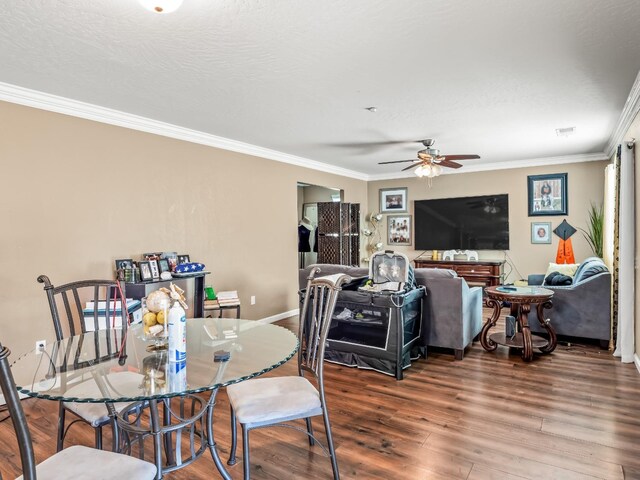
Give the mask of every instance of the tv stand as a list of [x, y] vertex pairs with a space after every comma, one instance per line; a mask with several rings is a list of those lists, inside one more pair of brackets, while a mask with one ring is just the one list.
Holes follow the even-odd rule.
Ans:
[[416, 268], [437, 268], [454, 270], [458, 276], [463, 278], [470, 284], [481, 284], [485, 286], [495, 286], [500, 284], [503, 271], [504, 261], [464, 261], [448, 260], [444, 261], [436, 260], [416, 259], [414, 263]]

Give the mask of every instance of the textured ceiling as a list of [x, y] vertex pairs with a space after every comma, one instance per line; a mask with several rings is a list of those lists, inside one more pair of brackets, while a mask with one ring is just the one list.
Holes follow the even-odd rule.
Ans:
[[[640, 1], [636, 0], [325, 0], [321, 2], [308, 0], [185, 0], [181, 10], [169, 15], [155, 15], [141, 8], [135, 0], [0, 0], [0, 82], [86, 102], [373, 175], [395, 172], [400, 167], [376, 165], [381, 161], [413, 158], [420, 145], [408, 141], [434, 137], [443, 154], [478, 153], [483, 160], [467, 160], [466, 165], [602, 152], [617, 122], [640, 66]], [[555, 128], [576, 126], [576, 135], [557, 138]], [[383, 146], [380, 142], [401, 140], [408, 142]], [[376, 105], [376, 114], [365, 110]]]

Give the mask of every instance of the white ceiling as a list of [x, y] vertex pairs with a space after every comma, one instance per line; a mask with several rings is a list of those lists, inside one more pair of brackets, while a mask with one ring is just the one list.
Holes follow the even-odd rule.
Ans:
[[[279, 0], [185, 0], [181, 9], [170, 15], [155, 15], [141, 8], [136, 0], [0, 0], [0, 82], [93, 104], [355, 171], [374, 179], [397, 172], [401, 167], [376, 162], [413, 158], [420, 145], [409, 141], [435, 137], [436, 147], [446, 154], [478, 153], [483, 159], [463, 161], [469, 167], [551, 157], [604, 153], [640, 67], [640, 0]], [[557, 138], [555, 128], [576, 127], [576, 135]], [[387, 141], [407, 141], [390, 145], [379, 145]], [[376, 114], [364, 109], [376, 105]]]

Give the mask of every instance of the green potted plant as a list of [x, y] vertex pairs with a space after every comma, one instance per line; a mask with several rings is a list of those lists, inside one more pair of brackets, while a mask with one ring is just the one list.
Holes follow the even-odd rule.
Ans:
[[604, 218], [604, 210], [602, 205], [597, 205], [592, 202], [588, 214], [587, 230], [580, 228], [586, 240], [596, 256], [603, 259], [603, 240]]

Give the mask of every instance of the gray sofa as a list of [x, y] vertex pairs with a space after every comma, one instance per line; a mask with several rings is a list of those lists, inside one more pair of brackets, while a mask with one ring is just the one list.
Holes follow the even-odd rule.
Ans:
[[[459, 277], [452, 270], [419, 268], [414, 270], [416, 283], [426, 287], [427, 293], [423, 303], [422, 322], [422, 340], [424, 345], [454, 350], [456, 360], [461, 360], [464, 355], [464, 350], [482, 330], [482, 287], [476, 287], [470, 288], [464, 279]], [[346, 273], [353, 277], [369, 276], [366, 268], [327, 264], [315, 264], [299, 271], [299, 285], [300, 289], [306, 288], [307, 278], [312, 267], [317, 266], [321, 269], [320, 276], [338, 273]]]
[[[549, 285], [542, 285], [544, 281], [544, 275], [530, 275], [528, 279], [530, 285], [540, 285], [554, 291], [553, 306], [550, 310], [545, 310], [545, 317], [550, 319], [552, 324], [558, 335], [599, 340], [602, 347], [607, 349], [610, 337], [611, 275], [603, 261], [596, 257], [590, 257], [580, 264], [573, 278], [572, 284], [567, 286]], [[544, 332], [537, 319], [537, 314], [533, 310], [529, 315], [529, 323], [533, 332]]]

